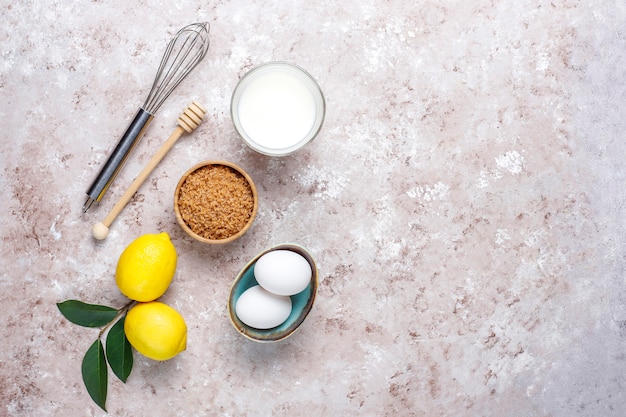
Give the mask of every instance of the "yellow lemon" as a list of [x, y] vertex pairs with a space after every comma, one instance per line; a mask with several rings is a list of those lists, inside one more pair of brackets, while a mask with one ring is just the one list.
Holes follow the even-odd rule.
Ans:
[[187, 333], [187, 327], [184, 319], [178, 311], [164, 303], [156, 301], [144, 303], [138, 303], [129, 310], [125, 318], [124, 327], [126, 336], [131, 345], [140, 353], [149, 358], [162, 361], [170, 359], [186, 349]]
[[152, 301], [164, 294], [173, 279], [177, 262], [177, 252], [166, 231], [158, 234], [146, 234], [139, 237], [129, 244], [120, 256], [116, 270], [116, 283], [122, 293], [130, 299], [142, 302]]

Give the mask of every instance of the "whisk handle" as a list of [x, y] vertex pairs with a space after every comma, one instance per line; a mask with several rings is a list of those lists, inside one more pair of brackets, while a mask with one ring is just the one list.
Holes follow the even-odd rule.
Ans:
[[142, 108], [140, 108], [123, 135], [87, 191], [88, 198], [83, 206], [83, 211], [86, 212], [94, 202], [99, 202], [102, 198], [121, 169], [129, 156], [147, 129], [154, 116], [150, 113]]

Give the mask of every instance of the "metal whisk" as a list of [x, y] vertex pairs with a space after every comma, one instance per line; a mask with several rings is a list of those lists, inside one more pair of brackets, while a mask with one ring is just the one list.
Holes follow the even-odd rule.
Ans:
[[183, 80], [200, 62], [205, 56], [209, 47], [209, 23], [193, 23], [179, 30], [168, 44], [158, 69], [150, 92], [146, 100], [135, 116], [97, 176], [87, 191], [88, 197], [83, 206], [83, 212], [87, 211], [93, 203], [101, 200], [141, 137], [147, 129], [157, 111], [174, 90]]

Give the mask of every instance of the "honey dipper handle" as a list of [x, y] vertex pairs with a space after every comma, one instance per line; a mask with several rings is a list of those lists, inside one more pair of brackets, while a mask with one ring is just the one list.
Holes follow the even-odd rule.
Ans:
[[134, 180], [126, 191], [103, 220], [102, 222], [94, 225], [92, 229], [92, 235], [98, 240], [104, 240], [108, 234], [109, 227], [121, 212], [126, 205], [167, 153], [185, 132], [190, 133], [201, 123], [206, 110], [198, 103], [194, 101], [191, 105], [187, 107], [178, 119], [178, 125], [166, 141]]

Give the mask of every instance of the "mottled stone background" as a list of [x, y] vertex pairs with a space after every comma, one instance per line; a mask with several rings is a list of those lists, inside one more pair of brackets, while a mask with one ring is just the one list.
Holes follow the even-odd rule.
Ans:
[[[178, 274], [163, 300], [183, 312], [189, 327], [188, 351], [162, 364], [136, 355], [133, 372], [125, 385], [110, 375], [108, 409], [111, 416], [428, 416], [557, 417], [626, 415], [625, 204], [626, 4], [622, 1], [454, 1], [160, 1], [0, 1], [0, 193], [2, 212], [0, 220], [0, 416], [104, 416], [85, 391], [80, 373], [81, 360], [98, 331], [72, 325], [61, 316], [55, 304], [68, 298], [121, 307], [126, 302], [113, 281], [117, 258], [126, 245], [140, 234], [168, 231], [179, 253]], [[230, 94], [239, 78], [253, 66], [271, 60], [288, 60], [305, 68], [319, 81], [327, 100], [326, 122], [319, 138], [297, 154], [279, 160], [255, 154], [239, 141], [229, 117]], [[292, 241], [308, 248], [318, 263], [321, 282], [314, 309], [298, 333], [278, 345], [260, 345], [242, 338], [229, 323], [226, 302], [232, 279], [248, 260], [266, 247]], [[177, 225], [171, 204], [175, 184], [186, 169], [203, 159], [223, 159], [242, 165], [256, 182], [260, 197], [259, 214], [251, 230], [237, 242], [222, 247], [204, 246], [188, 238]], [[159, 111], [148, 132], [100, 206], [82, 215], [86, 190], [129, 121], [145, 99], [167, 41], [181, 27], [196, 20], [211, 22], [210, 55]], [[181, 139], [118, 218], [105, 242], [95, 242], [90, 235], [91, 225], [102, 218], [173, 129], [179, 112], [193, 99], [208, 108], [207, 120], [192, 134]]]

